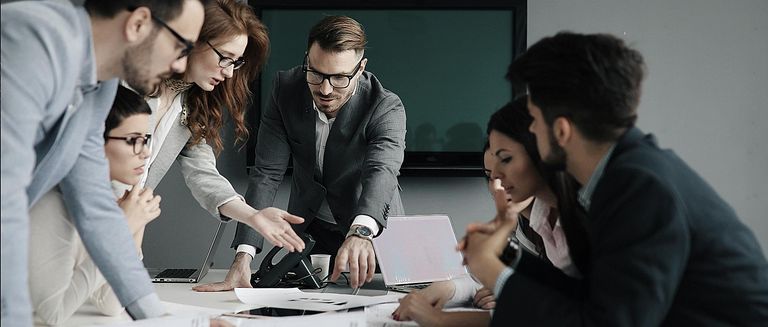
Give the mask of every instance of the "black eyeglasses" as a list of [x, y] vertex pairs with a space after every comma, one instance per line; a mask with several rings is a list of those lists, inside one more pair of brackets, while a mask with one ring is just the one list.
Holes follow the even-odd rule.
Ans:
[[[190, 54], [194, 47], [194, 42], [187, 39], [182, 36], [165, 22], [153, 15], [150, 17], [157, 23], [161, 26], [168, 30], [178, 41], [184, 45], [184, 47], [181, 52], [177, 59], [177, 60], [185, 57]], [[126, 9], [132, 12], [138, 7], [130, 7]]]
[[184, 47], [181, 52], [177, 59], [184, 58], [190, 54], [194, 47], [194, 42], [191, 41], [183, 37], [177, 32], [162, 20], [152, 15], [152, 19], [165, 28], [180, 42], [184, 45]]
[[233, 65], [233, 69], [236, 70], [242, 67], [245, 62], [245, 58], [241, 57], [236, 60], [225, 56], [220, 53], [210, 42], [206, 41], [206, 42], [217, 55], [218, 55], [219, 59], [218, 65], [222, 68], [226, 68]]
[[308, 53], [305, 53], [302, 69], [306, 74], [306, 82], [312, 85], [320, 85], [327, 79], [332, 87], [337, 88], [345, 88], [349, 86], [352, 80], [360, 68], [364, 58], [360, 59], [351, 75], [337, 74], [330, 75], [311, 70], [308, 67]]
[[146, 134], [141, 136], [107, 136], [106, 139], [111, 140], [121, 140], [126, 141], [126, 143], [133, 146], [133, 153], [137, 155], [143, 151], [144, 147], [149, 145], [151, 138], [151, 134]]

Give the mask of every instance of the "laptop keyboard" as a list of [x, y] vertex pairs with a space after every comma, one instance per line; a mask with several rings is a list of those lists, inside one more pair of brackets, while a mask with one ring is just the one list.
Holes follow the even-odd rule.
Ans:
[[165, 269], [156, 276], [154, 277], [157, 278], [188, 278], [198, 269]]

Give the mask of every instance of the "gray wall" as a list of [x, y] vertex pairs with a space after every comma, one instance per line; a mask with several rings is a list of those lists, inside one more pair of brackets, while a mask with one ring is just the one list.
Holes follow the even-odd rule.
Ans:
[[[644, 54], [649, 70], [639, 111], [641, 128], [658, 136], [662, 146], [672, 148], [710, 183], [736, 210], [744, 222], [751, 227], [760, 240], [764, 251], [768, 248], [768, 220], [764, 219], [768, 208], [768, 147], [764, 143], [768, 138], [768, 51], [768, 0], [662, 0], [640, 1], [588, 0], [536, 0], [528, 2], [528, 26], [529, 44], [560, 30], [613, 33], [626, 39]], [[148, 266], [162, 264], [195, 266], [199, 263], [216, 225], [215, 221], [194, 202], [175, 167], [157, 191], [163, 198], [163, 215], [150, 225], [144, 249]], [[459, 235], [470, 221], [489, 219], [494, 213], [482, 178], [401, 178], [406, 209], [411, 213], [447, 213], [453, 218], [455, 229]], [[245, 154], [230, 149], [221, 156], [219, 166], [224, 175], [230, 177], [238, 191], [244, 192], [246, 187]], [[216, 267], [227, 268], [234, 253], [228, 247], [235, 229], [231, 224], [216, 255]], [[283, 206], [287, 203], [287, 188], [284, 184], [277, 203]]]

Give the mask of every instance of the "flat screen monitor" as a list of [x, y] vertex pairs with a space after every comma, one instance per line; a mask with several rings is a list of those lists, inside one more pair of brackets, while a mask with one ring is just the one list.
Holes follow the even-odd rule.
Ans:
[[[481, 174], [482, 148], [486, 141], [486, 124], [491, 114], [513, 98], [514, 92], [505, 77], [507, 68], [513, 58], [525, 49], [525, 1], [467, 1], [415, 2], [379, 1], [351, 4], [334, 1], [250, 1], [252, 5], [270, 31], [271, 53], [254, 90], [256, 94], [248, 119], [253, 132], [258, 129], [258, 117], [271, 91], [273, 78], [277, 72], [301, 65], [307, 46], [307, 35], [312, 26], [327, 15], [344, 15], [352, 17], [362, 24], [369, 40], [365, 55], [368, 59], [366, 70], [373, 73], [385, 87], [399, 96], [405, 107], [407, 119], [406, 149], [405, 158], [401, 171], [405, 175], [444, 175], [461, 176]], [[252, 133], [249, 143], [248, 164], [253, 165], [256, 134]]]

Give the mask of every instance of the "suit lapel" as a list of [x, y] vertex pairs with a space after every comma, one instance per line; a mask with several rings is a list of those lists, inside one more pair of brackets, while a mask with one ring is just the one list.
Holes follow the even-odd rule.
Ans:
[[310, 92], [307, 88], [301, 104], [302, 109], [298, 112], [299, 118], [298, 120], [299, 124], [297, 131], [297, 137], [299, 142], [301, 142], [311, 155], [311, 161], [313, 164], [313, 175], [315, 181], [320, 181], [322, 175], [317, 164], [316, 133], [316, 120], [318, 114], [313, 105], [313, 100]]
[[361, 104], [362, 98], [360, 95], [361, 91], [359, 88], [356, 93], [340, 110], [330, 131], [326, 145], [324, 157], [324, 174], [323, 179], [326, 180], [328, 176], [337, 176], [336, 169], [347, 165], [339, 164], [334, 160], [345, 157], [341, 153], [344, 149], [343, 145], [349, 145], [351, 139], [360, 127], [365, 111]]

